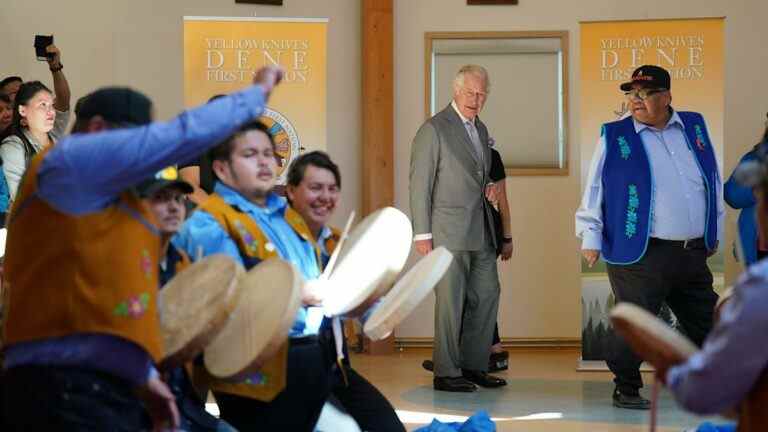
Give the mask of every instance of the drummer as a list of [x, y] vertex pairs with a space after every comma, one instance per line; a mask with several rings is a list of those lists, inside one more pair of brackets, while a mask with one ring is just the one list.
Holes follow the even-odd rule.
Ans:
[[[272, 191], [276, 183], [277, 163], [274, 140], [265, 124], [252, 120], [211, 151], [212, 168], [217, 179], [213, 193], [186, 222], [174, 241], [195, 258], [199, 250], [205, 256], [216, 253], [226, 253], [249, 269], [265, 259], [276, 256], [291, 262], [307, 280], [317, 278], [320, 274], [311, 235], [301, 216], [288, 206], [286, 200]], [[309, 296], [303, 296], [304, 307], [299, 310], [290, 332], [286, 368], [285, 357], [279, 354], [267, 363], [257, 375], [238, 383], [214, 381], [211, 385], [223, 418], [239, 430], [275, 430], [312, 431], [330, 391], [330, 365], [324, 361], [324, 354], [317, 337], [322, 319], [322, 310], [308, 306], [319, 301]]]
[[[159, 279], [161, 287], [168, 283], [177, 273], [190, 265], [190, 260], [185, 252], [173, 245], [170, 240], [178, 231], [186, 217], [186, 202], [190, 194], [194, 192], [192, 185], [181, 179], [176, 168], [172, 166], [159, 171], [152, 177], [139, 184], [136, 189], [153, 215], [160, 234], [161, 248], [159, 263]], [[224, 421], [218, 419], [205, 411], [205, 400], [200, 397], [184, 367], [179, 367], [164, 374], [164, 378], [175, 397], [180, 416], [180, 429], [189, 432], [224, 432], [235, 430]]]
[[[682, 364], [676, 365], [654, 364], [660, 378], [666, 382], [677, 401], [686, 409], [701, 415], [721, 413], [734, 407], [747, 398], [748, 393], [754, 390], [759, 380], [764, 384], [768, 384], [768, 309], [768, 260], [764, 260], [749, 267], [736, 283], [732, 298], [723, 306], [719, 320], [699, 351]], [[768, 160], [764, 147], [761, 158], [762, 168], [752, 171], [751, 175], [741, 175], [745, 184], [756, 191], [758, 229], [762, 236], [768, 235], [768, 180], [765, 176]], [[768, 430], [768, 424], [762, 423], [757, 425], [752, 424], [753, 430]], [[745, 419], [740, 417], [740, 426], [748, 430], [743, 423]]]
[[104, 88], [91, 93], [82, 105], [73, 134], [32, 159], [11, 212], [5, 267], [7, 314], [4, 331], [3, 431], [96, 429], [101, 430], [147, 430], [146, 412], [151, 415], [155, 428], [179, 425], [177, 408], [172, 393], [160, 379], [154, 364], [163, 356], [157, 307], [159, 238], [150, 214], [130, 188], [162, 167], [193, 158], [249, 120], [262, 113], [267, 95], [282, 76], [278, 69], [265, 68], [255, 75], [256, 85], [210, 104], [186, 112], [166, 123], [151, 123], [152, 103], [145, 95], [126, 88]]
[[[328, 222], [336, 208], [340, 197], [341, 177], [338, 167], [325, 152], [313, 151], [300, 156], [292, 162], [287, 175], [286, 193], [291, 206], [303, 217], [316, 242], [323, 269], [339, 240], [340, 232], [336, 229], [329, 226]], [[332, 395], [357, 422], [362, 431], [405, 431], [392, 406], [376, 388], [350, 366], [347, 347], [346, 337], [343, 341], [344, 363], [344, 377], [338, 367], [334, 367]], [[327, 353], [335, 353], [335, 345], [330, 318], [323, 321], [321, 333], [321, 343], [325, 344]]]

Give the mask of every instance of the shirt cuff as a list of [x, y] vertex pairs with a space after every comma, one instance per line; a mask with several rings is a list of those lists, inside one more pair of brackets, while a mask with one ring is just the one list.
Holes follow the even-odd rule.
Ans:
[[596, 250], [600, 251], [602, 248], [602, 233], [598, 232], [590, 231], [584, 231], [582, 235], [582, 250]]
[[432, 237], [432, 233], [423, 233], [425, 234], [420, 234], [414, 235], [414, 243], [415, 241], [426, 240], [430, 240], [434, 237]]

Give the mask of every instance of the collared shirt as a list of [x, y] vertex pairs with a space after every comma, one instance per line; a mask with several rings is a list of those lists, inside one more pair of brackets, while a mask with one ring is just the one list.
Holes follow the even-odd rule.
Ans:
[[[111, 130], [99, 133], [70, 135], [57, 143], [46, 156], [38, 172], [38, 197], [61, 212], [76, 216], [100, 211], [114, 203], [122, 192], [167, 166], [193, 159], [231, 134], [241, 125], [260, 115], [264, 107], [264, 92], [260, 86], [252, 86], [247, 89], [183, 113], [168, 122], [159, 122], [139, 127]], [[76, 334], [42, 341], [19, 343], [5, 347], [5, 368], [27, 364], [44, 365], [77, 365], [100, 370], [138, 384], [145, 382], [155, 372], [149, 355], [137, 345], [120, 338], [102, 334]], [[107, 256], [104, 265], [109, 265]]]
[[[226, 202], [251, 217], [275, 247], [276, 251], [281, 258], [292, 263], [307, 280], [317, 278], [320, 273], [312, 242], [302, 239], [288, 223], [285, 218], [287, 200], [273, 193], [268, 194], [264, 208], [249, 201], [235, 190], [217, 181], [213, 190]], [[175, 244], [186, 251], [194, 259], [202, 252], [203, 256], [218, 253], [225, 253], [243, 265], [241, 254], [236, 243], [211, 215], [202, 211], [196, 211], [184, 224], [173, 240]], [[300, 309], [289, 335], [295, 337], [317, 334], [322, 316], [321, 308], [305, 307]]]
[[333, 233], [331, 229], [324, 225], [319, 234], [317, 241], [318, 246], [320, 250], [322, 263], [322, 268], [326, 268], [325, 267], [330, 259], [331, 252], [327, 250], [326, 243], [328, 239], [332, 237]]
[[735, 287], [733, 296], [723, 308], [719, 320], [705, 341], [701, 351], [697, 352], [684, 363], [668, 370], [666, 378], [669, 388], [679, 403], [688, 410], [701, 415], [722, 413], [744, 400], [755, 383], [768, 366], [768, 292], [768, 260], [764, 260], [752, 266], [741, 276]]
[[[707, 210], [706, 188], [700, 169], [686, 137], [683, 123], [677, 112], [674, 112], [664, 129], [660, 130], [641, 123], [633, 119], [635, 131], [639, 134], [653, 171], [653, 207], [651, 211], [650, 236], [670, 240], [685, 240], [703, 237], [705, 231]], [[592, 159], [582, 201], [575, 217], [576, 235], [582, 238], [582, 249], [601, 250], [603, 225], [602, 204], [603, 200], [602, 175], [605, 159], [606, 137], [601, 136]], [[717, 192], [717, 214], [718, 241], [722, 240], [724, 218], [725, 212], [722, 195], [722, 184], [718, 175]]]

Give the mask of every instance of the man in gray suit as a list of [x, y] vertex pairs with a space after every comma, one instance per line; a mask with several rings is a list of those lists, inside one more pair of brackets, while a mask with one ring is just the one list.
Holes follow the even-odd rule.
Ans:
[[500, 290], [496, 265], [495, 238], [492, 219], [484, 192], [488, 184], [491, 159], [488, 130], [477, 116], [482, 109], [488, 94], [489, 82], [487, 71], [482, 66], [468, 65], [460, 69], [453, 82], [453, 101], [449, 106], [423, 124], [413, 139], [410, 172], [410, 204], [417, 252], [425, 256], [433, 247], [444, 246], [452, 252], [454, 259], [448, 271], [436, 288], [434, 363], [434, 389], [443, 391], [470, 392], [477, 390], [477, 386], [496, 387], [507, 385], [504, 380], [487, 374], [487, 370]]

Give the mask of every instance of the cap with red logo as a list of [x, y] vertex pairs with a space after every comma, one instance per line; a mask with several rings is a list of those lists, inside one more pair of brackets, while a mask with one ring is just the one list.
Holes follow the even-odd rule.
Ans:
[[671, 79], [669, 73], [664, 69], [658, 66], [652, 65], [643, 65], [636, 69], [633, 73], [630, 81], [620, 85], [620, 89], [623, 91], [628, 91], [632, 89], [632, 86], [637, 84], [647, 88], [661, 88], [669, 90], [671, 87]]

